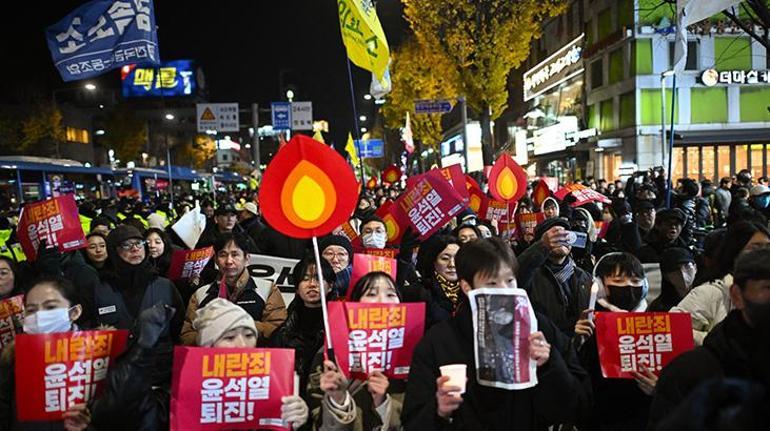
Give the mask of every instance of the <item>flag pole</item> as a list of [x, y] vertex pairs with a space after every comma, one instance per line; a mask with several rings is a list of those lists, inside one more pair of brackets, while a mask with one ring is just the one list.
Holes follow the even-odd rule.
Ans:
[[668, 172], [667, 180], [668, 182], [666, 196], [666, 208], [671, 208], [672, 182], [673, 149], [674, 141], [674, 126], [676, 106], [676, 82], [677, 74], [674, 72], [673, 78], [672, 93], [671, 116], [670, 136], [668, 152]]
[[316, 274], [318, 278], [319, 288], [321, 296], [322, 313], [324, 330], [326, 341], [328, 359], [336, 363], [331, 337], [331, 333], [330, 329], [326, 296], [324, 285], [323, 274], [320, 257], [319, 248], [316, 235], [312, 237], [313, 248], [316, 266]]
[[348, 79], [349, 77], [349, 84], [352, 106], [354, 122], [354, 147], [359, 160], [359, 171], [361, 178], [361, 184], [365, 186], [365, 175], [363, 167], [364, 162], [359, 148], [360, 142], [360, 130], [358, 121], [358, 117], [355, 98], [354, 86], [352, 76], [351, 63], [349, 57], [346, 56]]

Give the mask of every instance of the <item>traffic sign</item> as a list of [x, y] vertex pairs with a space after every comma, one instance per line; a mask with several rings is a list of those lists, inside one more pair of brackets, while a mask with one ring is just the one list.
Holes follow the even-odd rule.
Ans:
[[415, 100], [415, 114], [447, 113], [452, 110], [452, 104], [450, 100], [444, 99], [437, 99], [433, 100]]
[[357, 143], [360, 158], [380, 158], [384, 156], [384, 144], [383, 140], [379, 139], [372, 139], [368, 140], [356, 140], [356, 145]]
[[312, 102], [291, 102], [291, 126], [292, 130], [313, 130], [313, 125]]
[[271, 104], [272, 112], [272, 121], [273, 129], [278, 130], [290, 130], [292, 123], [292, 110], [290, 102], [274, 102]]
[[199, 133], [204, 133], [210, 130], [218, 132], [239, 132], [239, 108], [238, 103], [207, 103], [205, 104], [196, 104], [197, 129]]

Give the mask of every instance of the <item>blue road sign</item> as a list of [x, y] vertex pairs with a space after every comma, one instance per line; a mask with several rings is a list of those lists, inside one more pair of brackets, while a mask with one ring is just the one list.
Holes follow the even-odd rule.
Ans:
[[358, 147], [359, 151], [359, 157], [364, 158], [380, 158], [384, 156], [384, 144], [383, 140], [379, 139], [373, 139], [361, 141], [357, 140], [356, 143]]
[[290, 130], [292, 121], [292, 108], [290, 102], [274, 102], [271, 104], [272, 112], [272, 124], [274, 130]]
[[450, 100], [442, 99], [438, 99], [434, 100], [419, 100], [415, 101], [415, 110], [416, 114], [447, 113], [452, 110], [452, 104]]

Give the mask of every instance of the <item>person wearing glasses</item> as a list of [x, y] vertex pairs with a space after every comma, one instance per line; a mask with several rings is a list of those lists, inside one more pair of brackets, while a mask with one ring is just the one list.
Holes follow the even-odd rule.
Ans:
[[172, 307], [175, 311], [170, 323], [163, 331], [156, 346], [156, 366], [154, 370], [158, 382], [167, 381], [170, 376], [173, 348], [173, 344], [178, 341], [184, 317], [184, 307], [180, 294], [170, 280], [159, 276], [150, 263], [148, 247], [140, 231], [131, 225], [120, 225], [107, 236], [107, 245], [110, 267], [105, 269], [101, 275], [101, 282], [95, 291], [94, 304], [97, 325], [106, 325], [118, 329], [135, 330], [137, 326], [137, 318], [143, 311], [159, 304]]

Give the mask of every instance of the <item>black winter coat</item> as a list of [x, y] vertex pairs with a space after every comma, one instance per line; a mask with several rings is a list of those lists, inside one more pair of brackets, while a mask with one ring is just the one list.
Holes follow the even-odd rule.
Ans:
[[740, 378], [760, 383], [766, 390], [770, 390], [770, 340], [746, 324], [740, 310], [732, 310], [726, 318], [713, 329], [705, 339], [703, 346], [679, 356], [666, 366], [659, 377], [650, 411], [650, 421], [648, 429], [653, 430], [659, 422], [666, 418], [699, 384], [713, 378]]
[[574, 333], [574, 327], [580, 316], [582, 311], [588, 308], [592, 275], [576, 266], [572, 277], [568, 280], [569, 286], [569, 296], [565, 295], [551, 270], [545, 266], [549, 253], [547, 248], [538, 242], [526, 250], [518, 259], [520, 267], [517, 278], [517, 282], [520, 288], [526, 290], [535, 310], [545, 315], [565, 334], [571, 338]]
[[[570, 341], [544, 315], [537, 313], [538, 327], [552, 346], [549, 360], [537, 370], [538, 384], [534, 388], [512, 391], [482, 386], [477, 383], [474, 356], [472, 318], [469, 305], [464, 304], [455, 317], [440, 323], [430, 329], [414, 350], [401, 420], [405, 430], [515, 430], [519, 431], [544, 430], [552, 423], [578, 423], [590, 404], [590, 390], [587, 373], [580, 367]], [[439, 366], [458, 363], [467, 364], [467, 384], [463, 402], [453, 415], [451, 424], [437, 416], [436, 381], [440, 375]]]
[[261, 232], [257, 241], [257, 246], [259, 253], [271, 256], [295, 259], [301, 259], [305, 253], [312, 245], [310, 240], [292, 238], [282, 234], [271, 227], [267, 225]]

